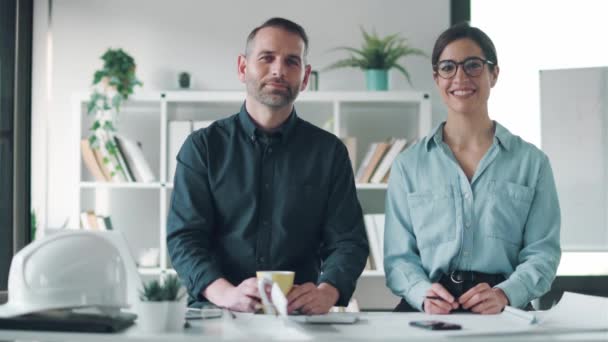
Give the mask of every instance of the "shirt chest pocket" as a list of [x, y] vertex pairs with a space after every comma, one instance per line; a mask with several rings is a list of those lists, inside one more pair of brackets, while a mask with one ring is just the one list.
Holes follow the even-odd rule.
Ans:
[[408, 194], [408, 202], [413, 229], [416, 236], [418, 246], [420, 250], [446, 242], [454, 240], [456, 236], [456, 208], [454, 195], [451, 186], [445, 186], [433, 189], [429, 191], [417, 192]]
[[523, 233], [534, 195], [534, 189], [529, 187], [510, 182], [498, 181], [491, 181], [489, 188], [489, 210], [485, 213], [489, 216], [483, 218], [481, 226], [484, 230], [484, 235], [494, 238], [498, 238], [519, 246], [523, 243]]

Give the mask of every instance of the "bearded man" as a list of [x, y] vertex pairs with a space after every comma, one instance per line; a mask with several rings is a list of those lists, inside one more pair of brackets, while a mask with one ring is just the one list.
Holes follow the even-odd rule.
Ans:
[[245, 52], [238, 57], [238, 77], [246, 86], [246, 99], [239, 113], [217, 121], [208, 127], [194, 132], [188, 137], [177, 156], [177, 165], [167, 227], [167, 245], [172, 264], [189, 291], [192, 306], [209, 301], [218, 306], [238, 311], [253, 311], [261, 304], [254, 272], [261, 270], [295, 271], [295, 285], [287, 295], [289, 312], [297, 311], [307, 314], [324, 314], [334, 305], [347, 306], [369, 254], [361, 207], [358, 202], [352, 169], [346, 149], [339, 138], [299, 118], [293, 105], [299, 92], [306, 88], [312, 66], [306, 63], [308, 39], [304, 29], [298, 24], [283, 18], [271, 18], [248, 35]]

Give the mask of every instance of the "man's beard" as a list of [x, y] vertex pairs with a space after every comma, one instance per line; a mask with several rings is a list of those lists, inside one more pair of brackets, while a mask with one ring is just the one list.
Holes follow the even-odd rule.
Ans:
[[[271, 79], [266, 81], [256, 82], [256, 80], [247, 80], [247, 86], [248, 92], [259, 102], [269, 107], [278, 108], [290, 105], [295, 99], [298, 94], [297, 88], [293, 87], [284, 81], [276, 79]], [[285, 85], [285, 88], [281, 89], [276, 88], [270, 89], [266, 87], [266, 84], [271, 82]]]

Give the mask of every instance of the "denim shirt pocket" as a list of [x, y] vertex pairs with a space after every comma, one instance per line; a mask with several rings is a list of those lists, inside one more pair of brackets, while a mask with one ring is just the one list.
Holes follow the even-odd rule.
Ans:
[[420, 250], [431, 247], [454, 240], [456, 236], [456, 208], [454, 194], [451, 186], [441, 186], [428, 191], [409, 193], [407, 196], [412, 224], [418, 247]]
[[485, 235], [503, 240], [519, 246], [523, 243], [523, 233], [535, 191], [534, 189], [526, 186], [510, 182], [492, 180], [489, 186], [489, 218], [491, 222], [487, 222]]

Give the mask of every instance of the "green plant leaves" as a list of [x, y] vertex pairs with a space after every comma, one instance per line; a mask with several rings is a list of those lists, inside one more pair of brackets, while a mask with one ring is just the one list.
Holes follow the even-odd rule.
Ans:
[[395, 68], [404, 75], [411, 86], [411, 81], [410, 76], [405, 67], [399, 63], [400, 59], [410, 55], [427, 56], [422, 50], [408, 46], [408, 41], [397, 33], [389, 35], [385, 37], [379, 37], [375, 31], [371, 33], [366, 32], [362, 27], [361, 29], [362, 35], [364, 40], [361, 48], [343, 47], [338, 47], [331, 50], [341, 50], [350, 52], [350, 56], [346, 58], [336, 61], [322, 70], [330, 70], [348, 67], [353, 67], [363, 69], [380, 69], [387, 70]]
[[139, 291], [140, 300], [145, 301], [179, 301], [185, 296], [185, 292], [181, 293], [180, 294], [181, 284], [178, 277], [174, 275], [169, 275], [164, 278], [164, 282], [162, 284], [157, 279], [147, 283], [143, 283], [143, 289]]
[[[128, 99], [128, 95], [133, 94], [133, 87], [144, 85], [136, 77], [135, 73], [136, 67], [135, 61], [131, 56], [121, 49], [108, 49], [101, 57], [104, 63], [103, 68], [94, 72], [92, 84], [94, 87], [87, 104], [87, 113], [97, 115], [97, 117], [90, 129], [92, 132], [89, 137], [89, 143], [94, 148], [99, 148], [97, 133], [105, 131], [107, 134], [116, 131], [112, 121], [103, 120], [103, 125], [100, 120], [109, 111], [114, 110], [117, 115], [123, 101]], [[113, 141], [105, 145], [109, 153], [115, 157], [117, 156], [116, 148]], [[118, 171], [122, 171], [121, 165], [116, 165], [115, 170], [111, 170], [111, 175], [115, 175]]]

